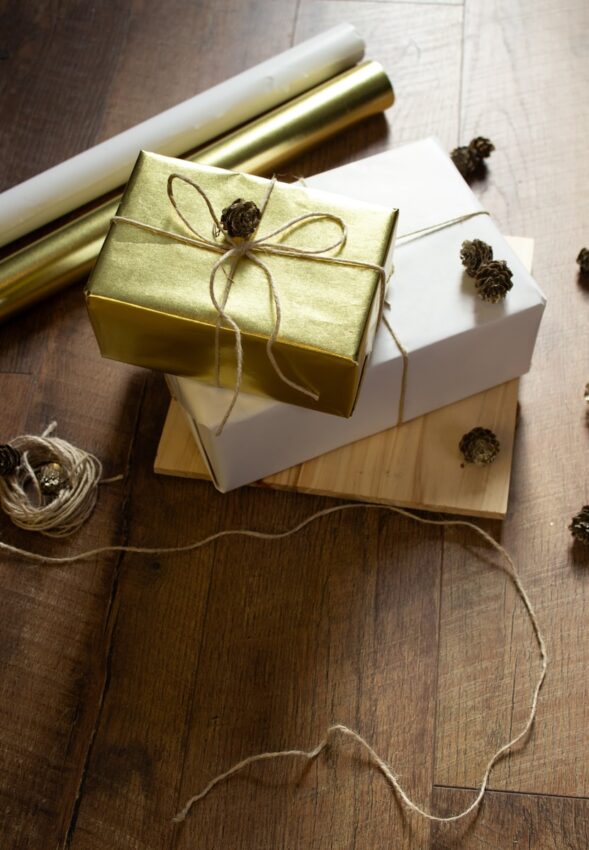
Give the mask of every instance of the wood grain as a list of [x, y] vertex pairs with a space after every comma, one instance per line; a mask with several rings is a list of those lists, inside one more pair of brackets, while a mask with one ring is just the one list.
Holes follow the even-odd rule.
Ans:
[[[195, 555], [164, 559], [106, 557], [67, 568], [30, 567], [18, 559], [0, 558], [0, 845], [11, 850], [128, 850], [223, 847], [375, 850], [379, 846], [431, 850], [519, 847], [583, 850], [587, 845], [587, 580], [588, 552], [572, 546], [566, 527], [572, 513], [589, 500], [587, 468], [588, 437], [582, 393], [589, 376], [586, 325], [589, 291], [578, 279], [574, 258], [586, 240], [589, 201], [583, 168], [586, 160], [589, 9], [585, 0], [466, 0], [465, 5], [353, 0], [245, 2], [125, 0], [90, 4], [72, 0], [0, 0], [0, 186], [4, 188], [333, 22], [356, 21], [395, 82], [398, 102], [387, 119], [371, 121], [292, 167], [306, 174], [435, 132], [448, 148], [481, 132], [496, 143], [487, 176], [474, 187], [506, 232], [524, 232], [537, 240], [536, 273], [550, 300], [532, 372], [521, 381], [521, 417], [515, 444], [511, 505], [505, 522], [483, 524], [513, 552], [547, 634], [552, 663], [530, 746], [502, 764], [480, 815], [467, 828], [437, 829], [403, 816], [388, 789], [353, 748], [335, 749], [306, 773], [296, 761], [251, 770], [211, 796], [180, 829], [169, 820], [188, 795], [234, 759], [265, 747], [312, 745], [330, 720], [348, 721], [389, 757], [419, 801], [450, 813], [468, 801], [491, 746], [520, 724], [529, 696], [531, 645], [525, 621], [498, 573], [486, 570], [469, 536], [424, 532], [404, 520], [362, 511], [310, 528], [290, 544], [223, 542]], [[203, 482], [158, 478], [150, 472], [168, 401], [162, 379], [98, 358], [79, 290], [72, 288], [0, 329], [1, 440], [59, 419], [61, 435], [100, 454], [109, 475], [124, 471], [125, 483], [102, 488], [97, 513], [77, 538], [63, 544], [24, 536], [4, 520], [1, 538], [49, 552], [67, 552], [106, 542], [178, 544], [223, 527], [284, 528], [329, 503], [322, 498], [252, 488], [222, 497]]]
[[[577, 282], [575, 256], [586, 238], [588, 202], [572, 163], [581, 153], [589, 115], [577, 111], [578, 85], [587, 75], [587, 57], [579, 48], [580, 33], [589, 33], [589, 8], [582, 2], [568, 4], [566, 16], [556, 4], [523, 0], [507, 8], [500, 3], [467, 4], [463, 102], [463, 138], [482, 132], [495, 140], [498, 150], [490, 162], [492, 171], [484, 192], [485, 204], [498, 214], [501, 226], [510, 229], [526, 221], [536, 241], [535, 272], [548, 297], [548, 308], [540, 333], [532, 371], [521, 381], [521, 416], [515, 444], [512, 499], [507, 524], [496, 532], [517, 560], [546, 634], [552, 666], [543, 694], [533, 740], [526, 750], [504, 762], [491, 779], [493, 787], [518, 791], [582, 796], [589, 794], [589, 766], [578, 750], [589, 720], [586, 667], [589, 658], [587, 565], [589, 553], [573, 545], [567, 526], [572, 515], [589, 500], [589, 432], [584, 421], [583, 391], [589, 368], [586, 332], [589, 304], [587, 293]], [[455, 786], [475, 784], [493, 744], [521, 726], [530, 692], [529, 654], [531, 642], [524, 616], [505, 583], [480, 571], [473, 576], [467, 565], [468, 553], [453, 545], [446, 549], [444, 558], [436, 756], [436, 783]], [[567, 161], [554, 155], [554, 144], [567, 153]], [[570, 81], [566, 93], [561, 86], [564, 78]], [[476, 663], [476, 643], [483, 663]]]
[[[1, 558], [0, 563], [0, 757], [1, 763], [0, 802], [3, 845], [10, 848], [56, 846], [69, 828], [83, 768], [97, 718], [105, 680], [111, 628], [111, 598], [116, 590], [117, 562], [115, 558], [94, 558], [75, 569], [32, 566], [15, 559]], [[137, 405], [144, 377], [126, 367], [103, 365], [79, 309], [63, 309], [54, 313], [37, 374], [0, 374], [0, 395], [11, 399], [14, 407], [2, 423], [2, 442], [15, 433], [40, 432], [55, 418], [59, 421], [59, 435], [85, 446], [105, 459], [108, 474], [125, 472], [128, 452], [136, 426]], [[28, 545], [50, 554], [74, 551], [77, 547], [122, 542], [125, 538], [123, 499], [125, 485], [118, 484], [101, 492], [100, 509], [72, 542], [62, 543], [25, 538], [6, 521], [2, 525], [2, 539], [17, 545]], [[87, 391], [93, 370], [101, 373], [100, 385]], [[72, 302], [77, 293], [70, 292], [61, 301]]]
[[[439, 850], [485, 850], [492, 848], [525, 848], [529, 850], [550, 850], [554, 848], [581, 850], [589, 845], [589, 801], [585, 799], [491, 792], [487, 796], [479, 816], [462, 825], [446, 826], [435, 825], [432, 830], [432, 846]], [[448, 815], [466, 806], [472, 798], [472, 792], [454, 789], [435, 789], [434, 798], [439, 811]]]

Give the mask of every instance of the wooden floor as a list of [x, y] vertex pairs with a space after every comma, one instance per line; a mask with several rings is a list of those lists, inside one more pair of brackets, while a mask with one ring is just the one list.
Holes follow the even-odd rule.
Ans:
[[[351, 743], [334, 748], [309, 768], [294, 760], [255, 766], [215, 791], [179, 827], [170, 821], [186, 798], [235, 761], [259, 750], [314, 746], [332, 721], [352, 725], [389, 759], [416, 801], [446, 815], [469, 803], [490, 753], [524, 723], [538, 662], [528, 623], [508, 583], [470, 533], [423, 528], [382, 511], [354, 511], [322, 520], [286, 543], [221, 541], [188, 557], [103, 557], [61, 569], [0, 558], [0, 847], [4, 850], [129, 850], [348, 849], [580, 850], [589, 846], [589, 551], [573, 545], [567, 526], [573, 513], [589, 501], [587, 425], [582, 392], [589, 377], [589, 288], [578, 279], [575, 256], [589, 240], [587, 141], [589, 134], [589, 5], [586, 0], [467, 0], [463, 2], [397, 2], [393, 0], [188, 0], [99, 2], [0, 0], [0, 188], [5, 188], [335, 22], [352, 20], [366, 37], [369, 55], [384, 62], [395, 84], [398, 102], [384, 121], [377, 118], [292, 165], [296, 173], [310, 173], [434, 133], [448, 149], [481, 133], [496, 142], [488, 176], [474, 188], [504, 231], [535, 238], [535, 274], [550, 298], [531, 373], [522, 380], [511, 502], [507, 521], [481, 523], [514, 554], [547, 637], [551, 665], [528, 746], [499, 764], [478, 818], [441, 828], [405, 815], [386, 784]], [[0, 328], [0, 442], [58, 419], [60, 435], [100, 455], [110, 476], [124, 471], [124, 482], [103, 488], [97, 512], [75, 540], [59, 543], [27, 537], [0, 518], [2, 540], [59, 554], [107, 543], [174, 545], [234, 525], [282, 530], [331, 501], [249, 488], [223, 497], [205, 483], [156, 477], [151, 468], [169, 397], [161, 377], [99, 358], [79, 288], [75, 287]]]

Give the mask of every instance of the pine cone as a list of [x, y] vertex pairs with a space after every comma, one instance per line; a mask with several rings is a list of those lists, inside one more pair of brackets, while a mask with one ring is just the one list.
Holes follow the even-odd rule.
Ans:
[[508, 291], [512, 288], [513, 284], [511, 279], [513, 275], [506, 262], [502, 260], [492, 260], [481, 265], [476, 273], [475, 284], [477, 288], [479, 296], [485, 301], [494, 303], [505, 298]]
[[477, 137], [472, 139], [468, 146], [457, 147], [451, 152], [450, 156], [456, 167], [462, 175], [467, 181], [471, 179], [482, 164], [483, 160], [489, 157], [491, 153], [495, 148], [491, 141], [484, 137]]
[[589, 546], [589, 505], [585, 505], [572, 519], [569, 529], [575, 539], [584, 544]]
[[467, 181], [472, 178], [480, 164], [480, 160], [467, 146], [462, 146], [454, 149], [450, 154], [452, 161], [460, 173]]
[[471, 153], [476, 157], [479, 163], [484, 159], [488, 158], [495, 148], [492, 142], [488, 139], [484, 137], [476, 137], [469, 143], [468, 148]]
[[589, 249], [585, 248], [582, 248], [577, 257], [577, 262], [580, 268], [581, 273], [589, 274]]
[[21, 460], [21, 456], [20, 452], [8, 444], [0, 445], [0, 476], [7, 476], [12, 474], [20, 464]]
[[491, 430], [480, 427], [475, 427], [461, 438], [459, 448], [466, 462], [478, 465], [487, 465], [493, 462], [497, 456], [500, 450], [500, 443], [496, 436]]
[[461, 260], [469, 275], [475, 277], [481, 265], [487, 263], [493, 259], [493, 250], [491, 246], [479, 239], [465, 240], [462, 244], [460, 254]]
[[222, 211], [221, 220], [221, 224], [224, 231], [231, 237], [240, 237], [246, 239], [252, 235], [256, 229], [261, 219], [261, 212], [254, 202], [245, 200], [238, 198]]

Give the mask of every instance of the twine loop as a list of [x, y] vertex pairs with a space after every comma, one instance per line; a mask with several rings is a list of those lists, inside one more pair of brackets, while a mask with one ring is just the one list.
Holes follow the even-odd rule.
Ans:
[[[243, 350], [241, 328], [225, 308], [238, 264], [243, 259], [247, 259], [259, 268], [266, 278], [274, 310], [273, 330], [266, 343], [266, 353], [274, 371], [281, 381], [301, 393], [317, 401], [320, 396], [309, 387], [298, 383], [286, 376], [276, 360], [273, 348], [280, 331], [282, 314], [279, 292], [271, 270], [260, 255], [288, 257], [375, 271], [378, 275], [379, 301], [378, 322], [383, 313], [386, 283], [385, 269], [379, 264], [327, 255], [342, 248], [347, 240], [347, 226], [341, 217], [327, 212], [310, 212], [293, 218], [262, 236], [246, 239], [231, 236], [225, 231], [206, 192], [198, 183], [179, 173], [171, 173], [167, 181], [167, 195], [174, 211], [192, 235], [190, 237], [123, 216], [114, 216], [112, 222], [126, 224], [189, 246], [212, 251], [221, 255], [212, 266], [209, 279], [209, 294], [217, 315], [215, 334], [215, 373], [217, 385], [220, 385], [220, 348], [219, 331], [224, 321], [235, 333], [236, 378], [232, 398], [216, 432], [221, 433], [235, 405], [241, 389], [243, 366]], [[338, 226], [340, 235], [332, 244], [312, 250], [274, 241], [278, 237], [303, 224], [329, 220]], [[194, 188], [204, 201], [213, 223], [211, 239], [199, 232], [179, 207], [174, 191], [174, 180], [178, 180]], [[217, 273], [229, 263], [229, 271], [226, 275], [227, 283], [220, 299], [216, 296], [215, 285]], [[272, 177], [260, 210], [260, 224], [267, 207], [277, 179]], [[223, 233], [223, 243], [217, 240]]]
[[[10, 444], [21, 454], [20, 463], [13, 474], [0, 478], [0, 506], [16, 526], [25, 530], [38, 532], [50, 537], [66, 537], [76, 532], [91, 515], [96, 504], [98, 485], [102, 480], [102, 464], [96, 456], [52, 435], [57, 427], [56, 422], [52, 422], [41, 435], [24, 435], [15, 437]], [[58, 463], [64, 472], [64, 483], [56, 494], [49, 498], [43, 493], [37, 471], [47, 463]]]

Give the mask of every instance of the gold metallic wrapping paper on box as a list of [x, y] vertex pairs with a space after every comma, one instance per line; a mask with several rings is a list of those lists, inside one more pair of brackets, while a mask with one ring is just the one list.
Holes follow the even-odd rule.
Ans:
[[[265, 346], [275, 324], [267, 277], [248, 256], [240, 259], [226, 306], [227, 313], [237, 322], [242, 333], [243, 355], [242, 390], [346, 417], [353, 411], [363, 369], [372, 344], [379, 308], [380, 277], [376, 269], [340, 265], [301, 257], [259, 254], [272, 273], [280, 299], [282, 316], [280, 334], [273, 348], [277, 362], [287, 377], [318, 394], [317, 402], [282, 381], [273, 368]], [[213, 251], [179, 243], [166, 236], [151, 233], [124, 222], [113, 223], [85, 293], [90, 316], [103, 356], [179, 375], [190, 375], [211, 383], [215, 381], [215, 332], [218, 314], [210, 299], [209, 282], [212, 266], [220, 257]], [[142, 152], [127, 188], [117, 215], [185, 236], [192, 236], [174, 211], [167, 194], [168, 176], [175, 172], [197, 183], [204, 190], [218, 216], [237, 197], [254, 200], [260, 207], [269, 185], [265, 179]], [[328, 256], [381, 266], [390, 274], [397, 211], [364, 204], [335, 195], [276, 182], [255, 238], [260, 238], [301, 215], [320, 212], [341, 217], [349, 231], [344, 247]], [[341, 233], [333, 221], [317, 220], [289, 230], [272, 241], [317, 252], [336, 241]], [[197, 231], [208, 236], [213, 222], [205, 203], [194, 188], [181, 181], [174, 181], [174, 193], [179, 209]], [[234, 387], [236, 379], [235, 334], [230, 328], [222, 327], [219, 336], [221, 386]], [[220, 297], [226, 281], [221, 272], [215, 285]]]
[[[257, 174], [268, 174], [281, 168], [285, 163], [346, 128], [391, 106], [394, 101], [393, 86], [379, 62], [367, 61], [318, 86], [203, 148], [186, 155], [187, 159], [225, 168], [238, 169]], [[102, 201], [97, 208], [81, 215], [47, 235], [0, 259], [0, 322], [88, 274], [95, 262], [120, 199]]]

